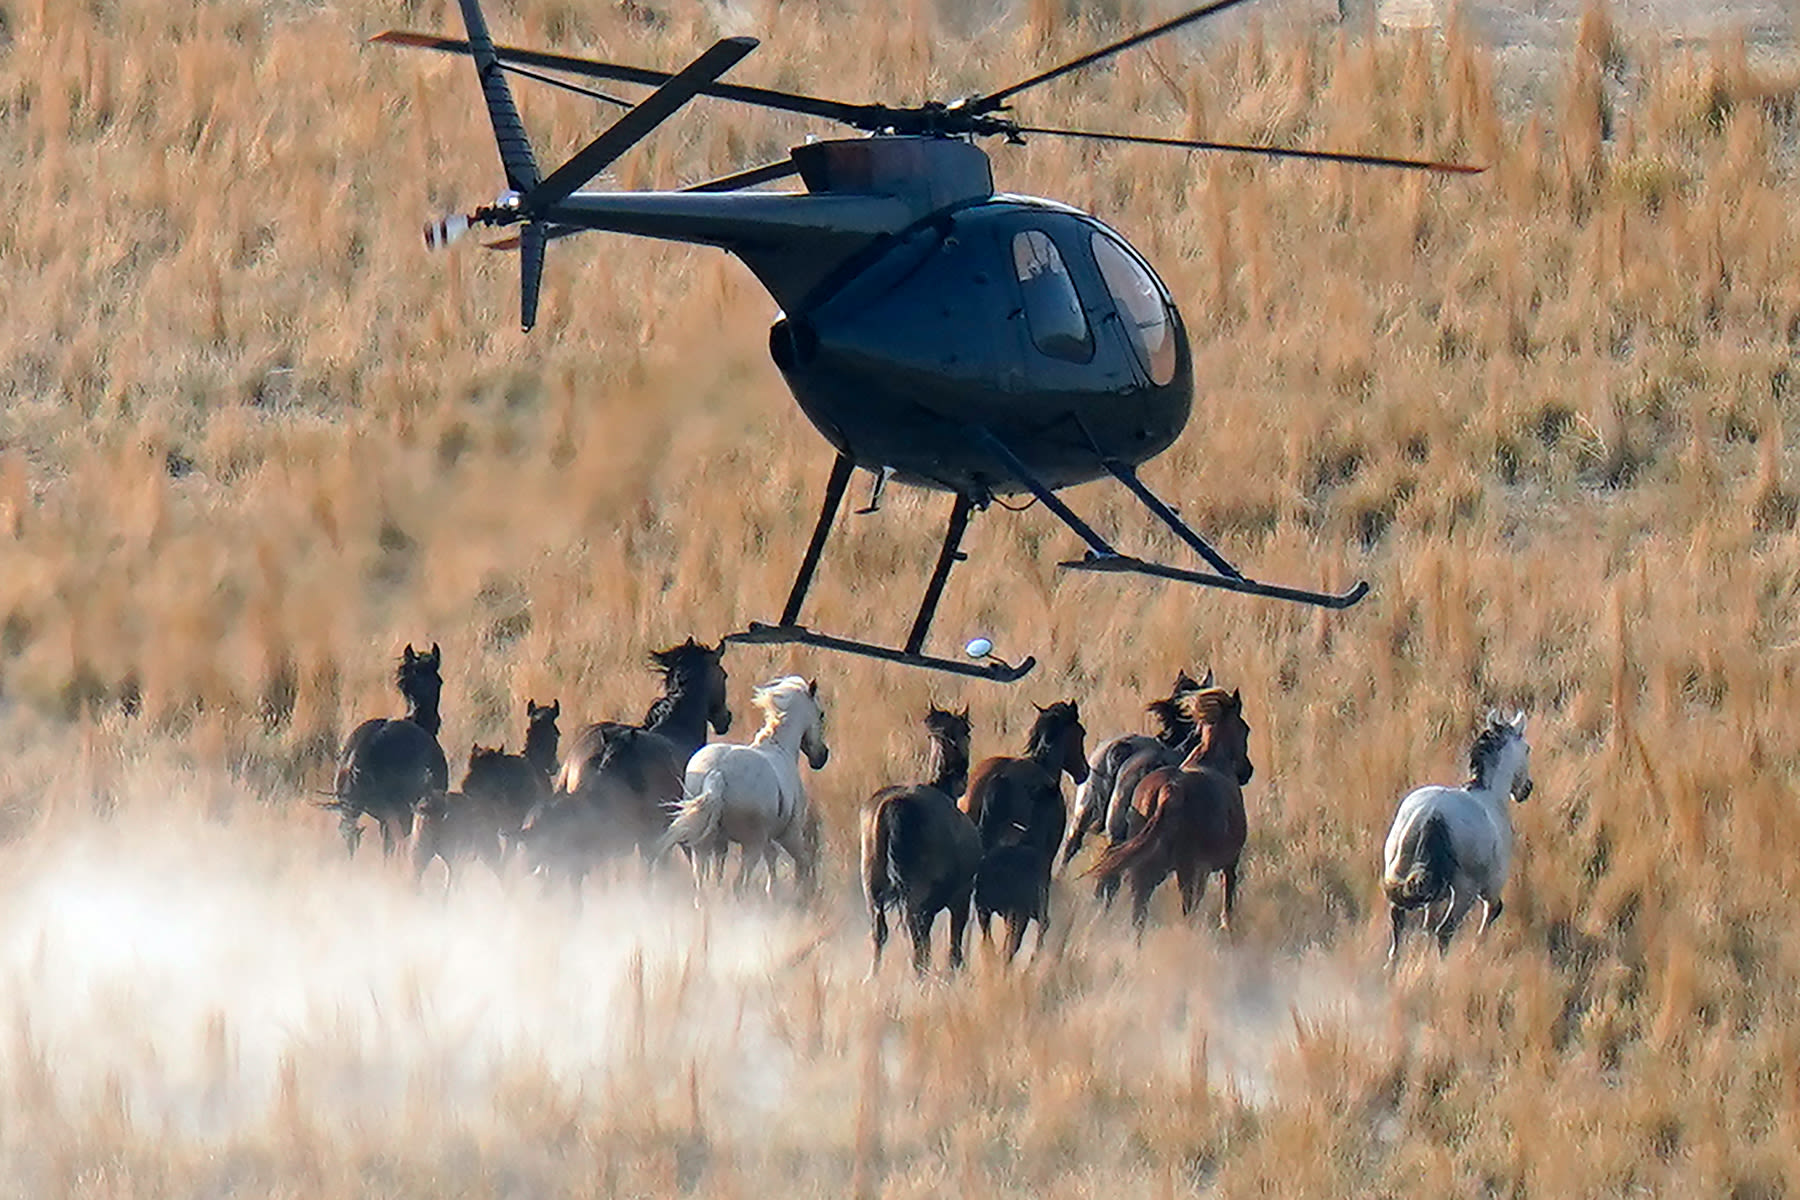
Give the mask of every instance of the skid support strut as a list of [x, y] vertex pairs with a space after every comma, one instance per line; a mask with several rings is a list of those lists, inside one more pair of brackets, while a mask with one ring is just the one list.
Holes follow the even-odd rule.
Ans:
[[1332, 609], [1344, 609], [1360, 601], [1369, 591], [1368, 583], [1360, 581], [1343, 593], [1330, 593], [1263, 583], [1249, 579], [1192, 529], [1139, 479], [1131, 466], [1111, 459], [1103, 465], [1155, 515], [1214, 568], [1216, 573], [1171, 566], [1118, 553], [1107, 541], [1063, 503], [1002, 441], [986, 429], [972, 426], [968, 432], [1001, 460], [1048, 509], [1090, 546], [1085, 558], [1058, 564], [1067, 569], [1112, 573], [1131, 573]]
[[934, 657], [921, 652], [952, 566], [966, 558], [959, 548], [975, 503], [969, 495], [957, 494], [940, 552], [904, 650], [820, 633], [799, 624], [799, 615], [855, 464], [849, 457], [840, 453], [833, 465], [818, 519], [778, 625], [751, 622], [745, 630], [726, 635], [724, 641], [745, 644], [799, 644], [1002, 683], [1016, 682], [1035, 667], [1035, 659], [1029, 657], [1015, 666], [994, 659], [984, 663]]

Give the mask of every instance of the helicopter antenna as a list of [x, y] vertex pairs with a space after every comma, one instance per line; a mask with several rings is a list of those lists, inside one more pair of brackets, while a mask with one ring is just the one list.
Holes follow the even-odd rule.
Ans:
[[1107, 45], [1008, 87], [968, 102], [965, 107], [980, 115], [1006, 108], [1005, 101], [1016, 94], [1085, 68], [1113, 55], [1244, 3], [1249, 0], [1216, 0], [1212, 2]]

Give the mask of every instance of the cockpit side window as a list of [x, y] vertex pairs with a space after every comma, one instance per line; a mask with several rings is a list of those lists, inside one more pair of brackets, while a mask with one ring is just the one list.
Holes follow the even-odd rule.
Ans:
[[1045, 355], [1074, 362], [1087, 362], [1093, 357], [1094, 341], [1079, 298], [1060, 252], [1047, 234], [1037, 230], [1026, 230], [1015, 235], [1012, 244], [1013, 263], [1023, 298], [1025, 318], [1034, 344]]
[[1092, 247], [1097, 267], [1118, 308], [1119, 315], [1128, 337], [1153, 383], [1161, 387], [1171, 382], [1176, 371], [1176, 347], [1168, 312], [1159, 287], [1140, 262], [1107, 236], [1096, 232], [1092, 237]]

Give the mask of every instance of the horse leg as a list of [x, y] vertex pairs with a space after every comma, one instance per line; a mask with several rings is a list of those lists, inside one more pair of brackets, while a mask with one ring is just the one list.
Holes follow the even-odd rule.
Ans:
[[1193, 861], [1184, 861], [1176, 867], [1177, 884], [1180, 895], [1182, 916], [1189, 917], [1197, 909], [1205, 893], [1208, 877], [1208, 873], [1200, 863]]
[[959, 893], [949, 907], [950, 918], [949, 923], [949, 961], [952, 969], [960, 969], [964, 964], [966, 930], [970, 915], [972, 896], [972, 883], [969, 888]]
[[1473, 906], [1474, 896], [1472, 890], [1465, 888], [1461, 890], [1454, 889], [1436, 930], [1440, 956], [1447, 954], [1452, 936], [1466, 913]]
[[416, 886], [422, 883], [423, 875], [438, 852], [437, 839], [432, 829], [428, 826], [420, 830], [414, 842], [413, 854], [414, 881]]
[[772, 900], [775, 894], [776, 875], [778, 859], [777, 845], [773, 840], [764, 844], [761, 858], [766, 871], [766, 889], [768, 897]]
[[1132, 872], [1130, 877], [1132, 893], [1132, 919], [1137, 939], [1141, 942], [1147, 923], [1147, 910], [1151, 895], [1163, 876], [1148, 869], [1139, 869]]
[[924, 975], [929, 963], [931, 933], [936, 913], [922, 905], [915, 907], [909, 905], [906, 912], [909, 935], [912, 947], [912, 958], [915, 975]]
[[1504, 906], [1502, 899], [1498, 896], [1490, 898], [1482, 896], [1483, 918], [1478, 930], [1478, 936], [1484, 936], [1503, 910]]
[[1006, 936], [1004, 950], [1005, 961], [1010, 964], [1021, 950], [1030, 915], [1020, 912], [1014, 911], [1006, 913], [1005, 922]]
[[339, 832], [346, 845], [348, 855], [353, 858], [359, 846], [363, 833], [360, 822], [361, 813], [345, 813], [340, 816]]
[[1096, 899], [1101, 902], [1105, 909], [1109, 911], [1116, 898], [1120, 887], [1121, 877], [1116, 875], [1102, 877], [1096, 882], [1095, 889]]
[[872, 924], [873, 960], [869, 977], [874, 978], [878, 972], [885, 944], [889, 935], [886, 906], [879, 902], [871, 902], [870, 909]]
[[1387, 963], [1390, 969], [1396, 964], [1407, 917], [1407, 911], [1396, 904], [1390, 904], [1390, 914], [1391, 936]]
[[1237, 885], [1238, 863], [1234, 861], [1222, 869], [1224, 881], [1222, 907], [1220, 919], [1220, 929], [1229, 934], [1231, 930], [1231, 918], [1234, 910]]

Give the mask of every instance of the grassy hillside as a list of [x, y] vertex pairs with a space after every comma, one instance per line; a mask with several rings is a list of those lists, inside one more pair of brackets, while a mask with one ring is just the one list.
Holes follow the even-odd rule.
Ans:
[[[418, 223], [492, 198], [500, 176], [467, 64], [362, 44], [381, 28], [454, 29], [443, 2], [3, 0], [0, 21], [0, 787], [4, 853], [0, 1175], [16, 1195], [333, 1195], [862, 1194], [1781, 1195], [1799, 1183], [1800, 937], [1791, 929], [1800, 621], [1800, 467], [1786, 441], [1800, 416], [1800, 222], [1793, 205], [1797, 81], [1752, 68], [1742, 50], [1672, 51], [1591, 13], [1535, 108], [1506, 102], [1486, 51], [1461, 39], [1236, 22], [1030, 94], [1042, 123], [1469, 158], [1490, 171], [1456, 181], [1049, 143], [991, 148], [1001, 185], [1087, 206], [1143, 247], [1175, 292], [1194, 339], [1200, 394], [1185, 438], [1145, 474], [1260, 578], [1376, 589], [1347, 614], [1054, 571], [1075, 544], [1040, 512], [980, 514], [936, 625], [942, 648], [980, 632], [1043, 666], [1013, 690], [803, 652], [735, 649], [727, 660], [742, 721], [751, 682], [793, 668], [821, 678], [834, 759], [808, 786], [827, 818], [828, 894], [816, 911], [692, 904], [680, 886], [608, 885], [581, 910], [476, 876], [443, 901], [370, 856], [345, 864], [330, 822], [306, 803], [355, 720], [396, 710], [390, 664], [406, 642], [443, 645], [447, 750], [521, 737], [524, 699], [561, 699], [565, 722], [639, 714], [654, 692], [648, 648], [776, 616], [813, 515], [830, 453], [789, 400], [763, 346], [772, 303], [722, 254], [592, 235], [553, 246], [540, 328], [518, 333], [513, 260], [470, 245], [426, 258]], [[878, 784], [916, 775], [927, 701], [971, 705], [979, 754], [1017, 745], [1037, 703], [1073, 696], [1096, 738], [1127, 729], [1180, 665], [1243, 688], [1257, 767], [1237, 938], [1180, 926], [1166, 898], [1142, 949], [1071, 884], [1064, 953], [1009, 976], [983, 962], [956, 984], [867, 983], [851, 862], [855, 808]], [[977, 20], [955, 5], [520, 0], [489, 12], [502, 40], [673, 65], [725, 30], [765, 38], [732, 78], [856, 99], [962, 95], [1016, 79], [1162, 13], [1155, 5], [1026, 3]], [[1460, 775], [1476, 719], [1491, 704], [1530, 711], [1537, 792], [1516, 814], [1521, 846], [1505, 918], [1488, 941], [1383, 979], [1376, 851], [1399, 794]], [[893, 641], [905, 634], [949, 501], [910, 494], [841, 524], [807, 613], [817, 627]], [[777, 156], [816, 126], [699, 103], [614, 167], [613, 186], [676, 185]], [[520, 90], [542, 158], [579, 146], [605, 116], [577, 96]], [[1084, 487], [1070, 501], [1125, 546], [1181, 555], [1112, 489]]]

